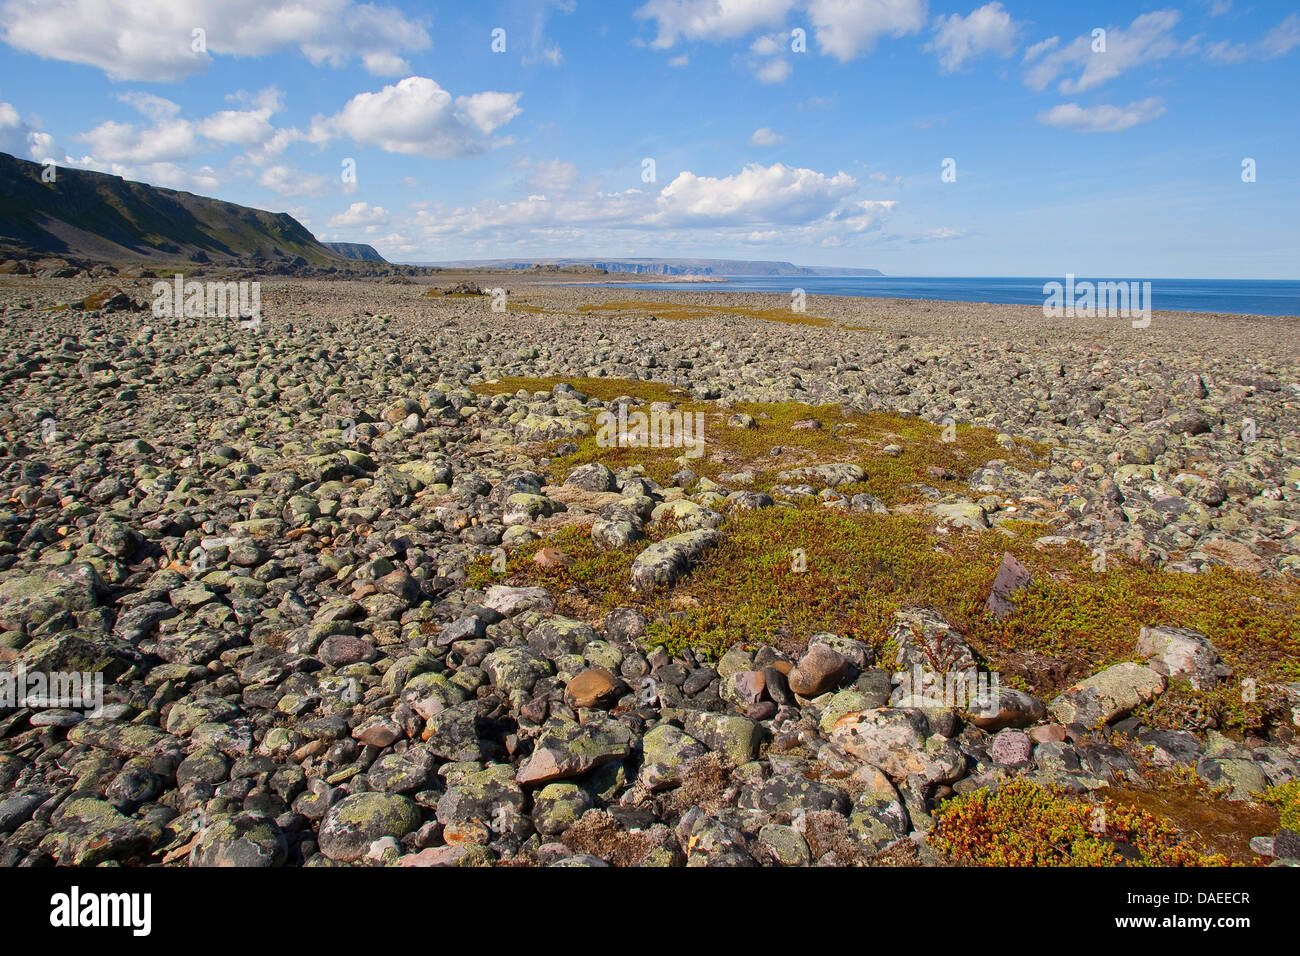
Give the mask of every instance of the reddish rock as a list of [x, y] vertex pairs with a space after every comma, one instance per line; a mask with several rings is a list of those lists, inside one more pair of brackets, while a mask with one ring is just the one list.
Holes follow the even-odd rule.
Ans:
[[984, 606], [999, 620], [1016, 611], [1016, 606], [1013, 599], [1018, 592], [1028, 587], [1032, 580], [1030, 571], [1009, 552], [1005, 552], [990, 593]]
[[766, 677], [763, 671], [752, 671], [741, 671], [734, 674], [732, 678], [734, 690], [738, 699], [746, 705], [757, 705], [762, 699], [766, 689]]
[[608, 669], [597, 667], [585, 670], [576, 675], [566, 686], [565, 695], [566, 701], [572, 706], [578, 708], [607, 707], [615, 703], [621, 695], [623, 687], [622, 681]]
[[538, 550], [533, 559], [537, 567], [545, 569], [570, 566], [573, 562], [572, 557], [562, 550], [552, 547], [545, 547]]
[[317, 657], [326, 664], [332, 667], [339, 667], [357, 663], [374, 661], [378, 656], [378, 651], [372, 644], [360, 638], [343, 635], [332, 635], [324, 640], [317, 651]]
[[842, 681], [846, 674], [848, 665], [844, 657], [826, 645], [819, 644], [811, 646], [798, 663], [788, 674], [789, 688], [795, 693], [806, 698], [816, 697], [833, 689]]
[[1028, 731], [1029, 736], [1034, 743], [1061, 742], [1066, 741], [1066, 730], [1064, 726], [1057, 724], [1049, 724], [1035, 727]]

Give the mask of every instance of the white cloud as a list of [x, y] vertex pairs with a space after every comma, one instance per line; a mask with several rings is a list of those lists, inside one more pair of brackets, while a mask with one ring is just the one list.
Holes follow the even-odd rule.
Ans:
[[185, 120], [175, 119], [147, 128], [137, 128], [134, 124], [108, 121], [74, 138], [88, 144], [92, 154], [100, 161], [147, 164], [188, 159], [203, 151], [195, 125]]
[[675, 68], [683, 68], [689, 65], [690, 57], [684, 53], [673, 57], [668, 60], [668, 66]]
[[1206, 59], [1219, 63], [1237, 63], [1249, 60], [1278, 58], [1285, 55], [1300, 44], [1300, 14], [1291, 14], [1257, 43], [1232, 43], [1228, 41], [1222, 41], [1209, 45], [1205, 50]]
[[655, 20], [659, 32], [651, 45], [657, 48], [671, 48], [679, 39], [716, 41], [737, 38], [758, 29], [781, 26], [796, 0], [650, 0], [634, 12], [637, 18]]
[[[425, 27], [394, 7], [343, 0], [131, 0], [5, 0], [0, 6], [1, 37], [11, 46], [42, 57], [92, 66], [104, 71], [112, 80], [175, 81], [207, 69], [213, 56], [262, 56], [295, 46], [315, 64], [343, 65], [358, 56], [367, 68], [381, 73], [396, 66], [399, 52], [427, 49], [431, 42]], [[204, 29], [206, 49], [194, 50], [193, 29]]]
[[937, 17], [934, 24], [935, 37], [925, 48], [937, 53], [942, 71], [948, 73], [960, 70], [967, 60], [989, 52], [1008, 58], [1015, 50], [1018, 27], [1000, 2], [991, 2], [973, 11], [964, 18], [958, 14]]
[[1170, 33], [1181, 18], [1176, 10], [1162, 10], [1137, 16], [1127, 28], [1108, 28], [1105, 38], [1105, 52], [1094, 52], [1092, 32], [1078, 37], [1068, 45], [1044, 57], [1026, 72], [1025, 83], [1032, 89], [1043, 90], [1064, 73], [1079, 71], [1077, 78], [1064, 77], [1059, 84], [1060, 93], [1077, 94], [1099, 86], [1129, 70], [1170, 56], [1179, 51], [1180, 45]]
[[314, 196], [323, 194], [330, 188], [330, 180], [326, 177], [315, 174], [309, 174], [285, 164], [275, 164], [264, 169], [258, 179], [258, 184], [283, 196]]
[[728, 241], [758, 244], [771, 241], [822, 246], [844, 245], [877, 228], [896, 203], [854, 199], [859, 186], [846, 172], [833, 175], [776, 164], [770, 167], [754, 164], [731, 176], [706, 177], [683, 171], [659, 191], [635, 189], [612, 193], [589, 191], [556, 196], [536, 193], [525, 199], [504, 203], [492, 200], [465, 207], [418, 203], [413, 213], [393, 223], [395, 233], [405, 237], [402, 253], [429, 251], [446, 244], [457, 248], [524, 249], [539, 250], [570, 242], [617, 249], [648, 242], [673, 244]]
[[1059, 36], [1052, 36], [1037, 43], [1033, 44], [1027, 48], [1022, 59], [1024, 63], [1032, 62], [1037, 59], [1045, 53], [1055, 48], [1059, 45], [1060, 40]]
[[769, 85], [784, 82], [789, 76], [792, 71], [792, 66], [789, 61], [783, 58], [777, 58], [757, 64], [754, 68], [754, 77], [764, 84]]
[[925, 0], [808, 0], [808, 11], [815, 28], [816, 39], [822, 52], [847, 62], [872, 51], [879, 37], [886, 35], [897, 37], [922, 30], [926, 22], [927, 6]]
[[405, 73], [409, 73], [411, 68], [408, 60], [389, 51], [374, 51], [363, 55], [362, 60], [367, 71], [376, 76], [399, 76]]
[[1083, 132], [1119, 132], [1160, 117], [1165, 111], [1163, 100], [1157, 97], [1134, 102], [1125, 107], [1102, 105], [1084, 108], [1075, 103], [1061, 104], [1039, 114], [1037, 118], [1042, 123]]
[[569, 192], [578, 180], [579, 170], [574, 163], [557, 160], [527, 161], [519, 165], [530, 170], [523, 183], [534, 193], [548, 194], [561, 194]]
[[365, 202], [356, 202], [351, 204], [347, 210], [332, 217], [329, 221], [329, 225], [336, 227], [355, 226], [365, 226], [370, 227], [387, 224], [390, 217], [389, 211], [380, 206], [372, 206]]
[[770, 147], [778, 145], [785, 141], [784, 137], [774, 132], [771, 128], [764, 127], [755, 130], [749, 139], [749, 144], [753, 146], [766, 147]]
[[388, 152], [446, 158], [479, 154], [488, 148], [486, 137], [521, 112], [518, 106], [519, 93], [485, 92], [454, 98], [429, 77], [411, 76], [378, 91], [357, 94], [335, 116], [315, 118], [308, 138], [317, 143], [344, 135], [359, 143], [378, 146]]
[[10, 103], [0, 101], [0, 150], [16, 156], [42, 162], [48, 159], [55, 159], [59, 152], [51, 135], [38, 129], [23, 120], [16, 109]]
[[830, 176], [805, 168], [795, 168], [778, 163], [768, 167], [750, 163], [740, 173], [720, 178], [698, 176], [688, 171], [682, 172], [660, 192], [652, 221], [663, 223], [716, 222], [737, 223], [797, 223], [830, 215], [857, 187], [856, 181], [844, 171]]

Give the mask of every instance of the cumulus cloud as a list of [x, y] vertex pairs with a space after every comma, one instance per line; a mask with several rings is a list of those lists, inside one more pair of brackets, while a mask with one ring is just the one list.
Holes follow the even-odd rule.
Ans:
[[[394, 7], [346, 0], [175, 0], [5, 0], [0, 6], [3, 40], [11, 46], [42, 57], [92, 66], [104, 71], [112, 80], [176, 81], [207, 69], [213, 56], [262, 56], [295, 47], [314, 64], [342, 65], [358, 57], [366, 68], [383, 76], [408, 70], [399, 53], [427, 49], [431, 42], [426, 28]], [[203, 29], [203, 44], [198, 44], [192, 31]]]
[[58, 150], [51, 135], [36, 128], [31, 124], [23, 120], [15, 107], [7, 102], [0, 101], [0, 151], [40, 162], [57, 158]]
[[1119, 132], [1160, 117], [1165, 111], [1163, 99], [1156, 97], [1130, 103], [1124, 107], [1101, 105], [1085, 108], [1073, 103], [1061, 104], [1039, 114], [1037, 119], [1044, 124], [1085, 132]]
[[458, 248], [541, 248], [558, 243], [579, 241], [612, 247], [643, 242], [683, 243], [708, 239], [757, 244], [775, 241], [823, 246], [842, 245], [877, 229], [896, 203], [855, 198], [860, 185], [846, 173], [829, 174], [778, 164], [767, 166], [753, 164], [730, 176], [710, 177], [684, 171], [659, 190], [630, 189], [620, 192], [579, 191], [557, 196], [535, 194], [514, 202], [487, 200], [471, 206], [417, 205], [412, 213], [393, 224], [406, 243], [395, 251], [406, 253], [453, 242]]
[[847, 62], [872, 51], [880, 36], [898, 37], [920, 31], [926, 23], [927, 7], [925, 0], [808, 0], [807, 11], [815, 28], [816, 38], [821, 52], [835, 57], [842, 62]]
[[1015, 52], [1018, 27], [1000, 2], [991, 2], [973, 11], [965, 17], [955, 14], [937, 17], [933, 26], [935, 36], [925, 49], [937, 53], [942, 72], [949, 73], [959, 70], [969, 60], [985, 53], [994, 53], [1005, 58]]
[[755, 163], [747, 165], [741, 172], [727, 177], [701, 177], [687, 170], [681, 173], [660, 192], [651, 221], [669, 224], [711, 222], [742, 223], [798, 223], [829, 216], [858, 186], [854, 178], [843, 171], [831, 176], [806, 168], [793, 168], [779, 162], [767, 167]]
[[749, 139], [749, 144], [753, 146], [766, 147], [770, 147], [778, 145], [784, 142], [785, 138], [768, 127], [756, 129]]
[[153, 121], [151, 126], [139, 127], [132, 123], [107, 121], [74, 138], [89, 145], [92, 155], [99, 161], [113, 163], [139, 163], [148, 164], [189, 159], [204, 149], [196, 124], [179, 117], [180, 105], [152, 94], [133, 92], [122, 94], [119, 98]]
[[308, 138], [315, 142], [324, 142], [343, 135], [358, 143], [377, 146], [390, 152], [440, 158], [448, 158], [480, 154], [489, 147], [487, 136], [522, 112], [518, 104], [521, 93], [483, 92], [454, 98], [429, 77], [410, 76], [379, 91], [356, 94], [336, 115], [314, 119]]
[[650, 0], [635, 11], [636, 18], [656, 21], [658, 33], [651, 46], [658, 48], [670, 48], [680, 39], [696, 41], [734, 39], [759, 29], [781, 26], [796, 0]]
[[338, 227], [377, 226], [389, 223], [390, 212], [381, 206], [373, 206], [366, 202], [356, 202], [351, 204], [346, 211], [335, 215], [328, 221], [330, 226]]
[[1077, 94], [1099, 86], [1129, 70], [1171, 56], [1180, 50], [1180, 45], [1171, 32], [1181, 18], [1176, 10], [1162, 10], [1137, 16], [1127, 28], [1109, 28], [1106, 34], [1105, 52], [1093, 52], [1094, 39], [1090, 33], [1078, 37], [1069, 44], [1041, 58], [1025, 74], [1025, 84], [1034, 90], [1043, 90], [1064, 74], [1078, 72], [1076, 78], [1064, 77], [1059, 84], [1060, 93]]
[[287, 164], [274, 164], [262, 170], [257, 180], [258, 184], [282, 196], [317, 196], [326, 193], [331, 185], [331, 180], [326, 177], [315, 174], [308, 174]]

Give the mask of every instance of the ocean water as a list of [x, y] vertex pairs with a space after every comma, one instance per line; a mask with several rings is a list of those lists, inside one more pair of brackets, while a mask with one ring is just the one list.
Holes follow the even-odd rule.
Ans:
[[[735, 276], [723, 282], [585, 283], [580, 284], [643, 289], [676, 289], [694, 291], [753, 291], [790, 293], [794, 288], [802, 288], [808, 296], [823, 295], [1040, 305], [1045, 301], [1043, 286], [1049, 282], [1064, 283], [1065, 276], [1040, 278], [1020, 277], [845, 277]], [[1300, 316], [1300, 280], [1150, 279], [1151, 285], [1151, 309], [1158, 311], [1180, 311], [1209, 313]], [[1079, 276], [1075, 281], [1133, 281], [1121, 276]]]

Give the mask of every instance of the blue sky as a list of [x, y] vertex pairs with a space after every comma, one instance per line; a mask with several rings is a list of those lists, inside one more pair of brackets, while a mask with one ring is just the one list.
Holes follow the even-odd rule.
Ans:
[[[0, 149], [294, 214], [321, 238], [369, 242], [394, 262], [525, 256], [660, 256], [783, 259], [803, 264], [878, 268], [892, 275], [996, 275], [1291, 278], [1300, 277], [1300, 16], [1294, 3], [1196, 0], [1180, 3], [1029, 4], [892, 0], [523, 0], [428, 4], [342, 0], [0, 0]], [[504, 30], [504, 53], [492, 50], [496, 29]], [[1247, 159], [1253, 160], [1254, 182], [1242, 181]]]

